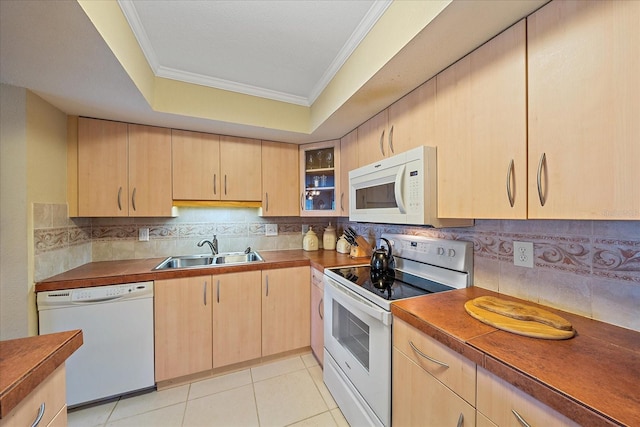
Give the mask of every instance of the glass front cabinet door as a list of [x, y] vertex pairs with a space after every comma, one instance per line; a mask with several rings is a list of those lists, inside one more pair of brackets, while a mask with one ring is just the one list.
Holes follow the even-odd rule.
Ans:
[[299, 149], [300, 156], [301, 184], [300, 206], [301, 210], [301, 216], [339, 216], [339, 202], [337, 198], [340, 193], [340, 140], [334, 140], [310, 144], [301, 145]]

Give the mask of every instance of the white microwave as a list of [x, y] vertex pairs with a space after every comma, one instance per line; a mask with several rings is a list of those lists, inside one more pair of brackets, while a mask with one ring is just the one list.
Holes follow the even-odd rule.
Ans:
[[349, 172], [349, 221], [417, 225], [430, 225], [437, 228], [473, 225], [473, 220], [441, 219], [437, 218], [437, 188], [436, 147], [421, 146], [405, 152], [359, 168]]

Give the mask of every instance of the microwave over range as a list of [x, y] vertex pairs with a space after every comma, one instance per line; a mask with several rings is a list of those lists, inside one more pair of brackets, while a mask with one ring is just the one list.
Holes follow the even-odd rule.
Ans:
[[349, 172], [349, 220], [359, 222], [385, 223], [415, 225], [430, 225], [436, 228], [468, 226], [473, 225], [473, 220], [465, 219], [440, 219], [437, 215], [437, 168], [435, 147], [421, 146], [405, 152], [359, 168]]

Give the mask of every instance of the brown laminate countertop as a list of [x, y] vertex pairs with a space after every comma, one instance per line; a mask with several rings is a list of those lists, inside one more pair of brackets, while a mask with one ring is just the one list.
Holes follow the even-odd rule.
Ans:
[[290, 250], [280, 250], [276, 251], [259, 251], [265, 262], [259, 262], [226, 266], [203, 267], [157, 271], [152, 270], [166, 258], [154, 258], [130, 260], [95, 262], [89, 263], [37, 283], [35, 287], [35, 292], [39, 292], [138, 282], [216, 274], [222, 274], [241, 271], [264, 270], [280, 268], [286, 268], [309, 265], [319, 270], [329, 267], [346, 265], [369, 264], [369, 258], [352, 258], [347, 254], [341, 254], [335, 251], [321, 250], [316, 251]]
[[15, 407], [74, 352], [82, 345], [83, 341], [82, 331], [76, 330], [4, 341], [0, 341], [0, 418], [4, 418]]
[[392, 303], [392, 311], [395, 317], [403, 320], [467, 357], [489, 371], [582, 425], [640, 425], [640, 333], [551, 308], [543, 307], [563, 317], [572, 323], [577, 333], [574, 338], [560, 341], [531, 338], [499, 330], [473, 318], [464, 310], [464, 303], [479, 296], [489, 295], [520, 302], [525, 301], [479, 288], [473, 287], [400, 301]]

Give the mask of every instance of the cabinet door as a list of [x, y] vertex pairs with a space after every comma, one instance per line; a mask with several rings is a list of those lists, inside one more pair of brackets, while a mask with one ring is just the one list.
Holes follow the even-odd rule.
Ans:
[[261, 140], [241, 138], [226, 136], [220, 136], [220, 166], [222, 178], [221, 200], [246, 201], [262, 201]]
[[526, 218], [526, 55], [525, 22], [521, 21], [442, 72], [437, 77], [437, 99], [436, 106], [438, 153], [438, 216], [444, 218]]
[[518, 427], [524, 424], [519, 421], [515, 414], [516, 413], [530, 426], [558, 426], [575, 427], [579, 425], [553, 409], [542, 403], [481, 367], [478, 367], [477, 372], [478, 389], [477, 394], [477, 410], [498, 426], [509, 426]]
[[394, 155], [423, 145], [432, 146], [437, 146], [437, 141], [435, 133], [436, 78], [433, 78], [425, 83], [390, 106], [388, 110], [389, 140], [389, 154]]
[[364, 166], [373, 163], [389, 156], [387, 124], [388, 126], [388, 110], [385, 109], [358, 127], [357, 131], [358, 133], [358, 166]]
[[640, 119], [640, 77], [640, 32], [637, 25], [640, 20], [640, 1], [597, 1], [581, 2], [553, 1], [528, 17], [529, 153], [529, 218], [640, 220]]
[[310, 267], [296, 267], [283, 269], [266, 270], [262, 272], [262, 357], [310, 346]]
[[262, 187], [263, 191], [261, 216], [299, 216], [298, 195], [298, 146], [293, 144], [263, 141], [262, 146]]
[[176, 130], [172, 130], [172, 166], [173, 200], [220, 200], [221, 177], [220, 172], [220, 135]]
[[212, 276], [213, 292], [213, 318], [213, 368], [216, 368], [261, 357], [261, 276], [260, 271], [251, 271], [218, 275]]
[[349, 171], [359, 168], [358, 161], [358, 137], [357, 128], [345, 136], [340, 141], [340, 158], [341, 162], [340, 169], [340, 183], [339, 206], [339, 216], [349, 216]]
[[171, 216], [172, 204], [171, 149], [171, 136], [170, 129], [156, 127], [128, 124], [129, 140], [129, 187], [130, 203], [129, 216], [147, 217], [152, 216]]
[[103, 120], [90, 119], [80, 117], [78, 121], [78, 216], [91, 217], [109, 216], [107, 217], [125, 216], [129, 215], [128, 170], [128, 147], [127, 124], [123, 123]]
[[300, 216], [339, 216], [339, 202], [337, 198], [341, 191], [340, 172], [341, 168], [340, 145], [340, 140], [333, 140], [318, 143], [304, 144], [299, 147], [300, 169], [300, 182], [301, 188], [300, 201]]
[[155, 351], [155, 378], [157, 382], [212, 369], [212, 333], [211, 276], [198, 277], [173, 279], [156, 281], [154, 287]]
[[466, 402], [436, 379], [417, 365], [396, 348], [394, 346], [392, 361], [392, 425], [399, 426], [462, 426], [475, 427], [475, 408]]
[[324, 299], [323, 301], [324, 294], [323, 273], [320, 271], [315, 269], [311, 269], [311, 304], [310, 308], [311, 312], [311, 343], [312, 351], [322, 366], [323, 365], [324, 329], [324, 323], [323, 319], [324, 315]]

